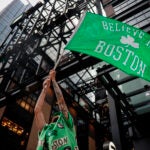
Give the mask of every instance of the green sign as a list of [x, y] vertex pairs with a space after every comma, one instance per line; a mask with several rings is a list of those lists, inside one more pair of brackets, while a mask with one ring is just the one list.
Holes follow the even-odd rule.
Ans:
[[120, 69], [128, 74], [143, 78], [144, 79], [150, 81], [150, 35], [147, 33], [141, 30], [121, 22], [96, 14], [90, 13], [91, 12], [86, 12], [80, 23], [80, 24], [76, 30], [77, 31], [73, 34], [71, 39], [66, 46], [65, 49], [70, 50], [76, 51], [82, 53], [101, 59], [107, 62]]

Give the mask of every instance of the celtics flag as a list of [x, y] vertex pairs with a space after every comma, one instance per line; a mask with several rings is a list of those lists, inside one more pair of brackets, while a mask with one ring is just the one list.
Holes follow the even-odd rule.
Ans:
[[128, 74], [143, 78], [144, 79], [150, 81], [150, 35], [147, 33], [141, 30], [121, 22], [96, 14], [90, 13], [91, 12], [86, 12], [86, 13], [80, 22], [79, 26], [78, 27], [72, 36], [72, 37], [68, 43], [65, 48], [67, 50], [71, 50], [86, 54], [100, 59], [105, 61], [120, 69]]

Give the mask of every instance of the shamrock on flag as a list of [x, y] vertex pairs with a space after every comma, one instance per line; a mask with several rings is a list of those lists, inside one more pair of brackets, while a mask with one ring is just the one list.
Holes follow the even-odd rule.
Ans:
[[126, 36], [128, 37], [122, 36], [121, 35], [121, 40], [119, 41], [123, 44], [126, 44], [127, 48], [129, 45], [135, 48], [139, 48], [139, 43], [137, 43], [133, 40], [135, 39], [129, 35]]

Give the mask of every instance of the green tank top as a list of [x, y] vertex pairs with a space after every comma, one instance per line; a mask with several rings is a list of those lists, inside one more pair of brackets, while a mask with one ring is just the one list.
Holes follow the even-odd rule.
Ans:
[[68, 119], [65, 118], [62, 112], [60, 112], [59, 117], [57, 121], [58, 122], [48, 124], [44, 126], [44, 127], [40, 133], [39, 135], [39, 139], [38, 143], [37, 150], [78, 150], [78, 148], [76, 138], [76, 134], [74, 126], [72, 117], [70, 113], [68, 113]]

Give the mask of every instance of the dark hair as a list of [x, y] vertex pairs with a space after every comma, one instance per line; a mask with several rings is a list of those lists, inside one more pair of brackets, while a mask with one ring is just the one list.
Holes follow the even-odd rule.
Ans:
[[58, 118], [57, 116], [56, 118], [54, 118], [53, 122], [57, 122]]
[[[61, 112], [54, 112], [51, 117], [50, 122], [55, 122], [59, 119], [57, 118], [59, 117], [53, 118], [56, 116], [60, 116]], [[54, 121], [53, 119], [54, 118]]]

